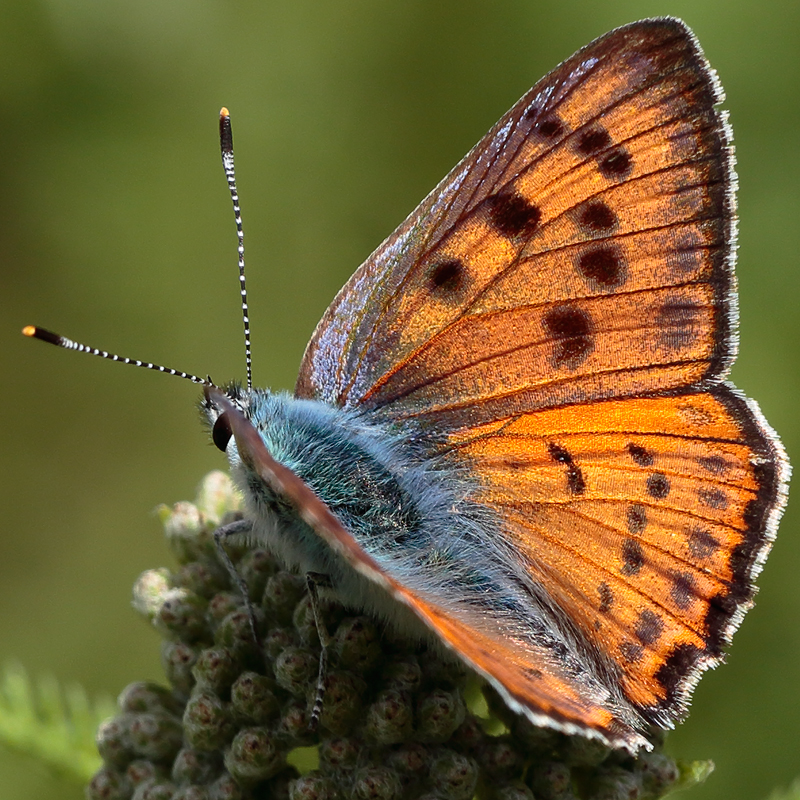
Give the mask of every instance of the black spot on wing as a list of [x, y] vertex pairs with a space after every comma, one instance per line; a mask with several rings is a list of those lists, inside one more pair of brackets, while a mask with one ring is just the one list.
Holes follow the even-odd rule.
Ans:
[[598, 126], [585, 131], [578, 136], [576, 144], [576, 151], [582, 155], [589, 156], [594, 155], [610, 146], [612, 142], [611, 138], [607, 131], [603, 128]]
[[694, 557], [703, 560], [707, 559], [715, 553], [721, 546], [720, 542], [709, 532], [700, 528], [695, 528], [690, 533], [688, 540], [688, 546], [691, 553]]
[[603, 289], [615, 288], [625, 283], [627, 276], [627, 268], [625, 260], [619, 247], [611, 244], [604, 244], [599, 246], [593, 246], [579, 253], [576, 259], [576, 267], [581, 275], [588, 281]]
[[698, 490], [698, 499], [701, 504], [709, 508], [720, 510], [727, 508], [728, 504], [728, 498], [726, 494], [723, 490], [716, 488], [707, 488], [703, 487]]
[[651, 466], [654, 462], [653, 454], [648, 451], [645, 447], [631, 442], [627, 446], [628, 452], [633, 460], [638, 466], [647, 467]]
[[591, 318], [587, 312], [572, 304], [562, 304], [548, 311], [543, 318], [543, 323], [546, 333], [553, 338], [553, 348], [552, 359], [553, 365], [557, 368], [569, 367], [574, 369], [584, 361], [594, 348], [593, 326]]
[[617, 216], [613, 210], [602, 200], [593, 200], [583, 205], [579, 210], [577, 215], [578, 223], [583, 230], [591, 234], [606, 234], [612, 231], [617, 225], [618, 221]]
[[446, 298], [458, 295], [467, 283], [467, 272], [463, 263], [457, 259], [447, 259], [433, 265], [429, 272], [429, 286], [435, 295]]
[[565, 448], [554, 443], [550, 443], [548, 447], [550, 455], [557, 462], [563, 464], [567, 467], [567, 484], [570, 494], [575, 495], [580, 495], [585, 493], [586, 487], [585, 480], [580, 469], [575, 463], [571, 455]]
[[598, 591], [600, 602], [598, 609], [601, 613], [607, 613], [612, 608], [614, 601], [614, 597], [613, 592], [606, 582], [601, 582], [598, 587]]
[[510, 238], [523, 237], [528, 237], [533, 234], [541, 219], [541, 212], [538, 207], [530, 203], [523, 197], [516, 193], [512, 192], [495, 195], [486, 199], [490, 224], [503, 235]]
[[622, 641], [619, 646], [619, 651], [624, 661], [630, 664], [638, 662], [642, 658], [644, 651], [642, 645], [627, 641]]
[[710, 456], [700, 456], [697, 460], [701, 467], [713, 475], [724, 475], [730, 470], [730, 464], [722, 455], [712, 455]]
[[659, 332], [659, 338], [662, 345], [673, 352], [688, 348], [696, 341], [703, 331], [704, 311], [702, 305], [689, 299], [678, 297], [674, 297], [665, 301], [655, 316], [655, 322]]
[[650, 609], [644, 609], [639, 615], [635, 627], [635, 635], [644, 645], [651, 645], [658, 641], [663, 632], [664, 626], [663, 620]]
[[[566, 127], [562, 120], [557, 116], [553, 114], [546, 117], [536, 122], [533, 127], [533, 131], [540, 137], [545, 140], [551, 141], [556, 140], [562, 137], [566, 131]], [[535, 116], [540, 110], [533, 108], [526, 113], [526, 116]]]
[[633, 534], [638, 534], [643, 531], [647, 524], [646, 510], [643, 505], [637, 503], [629, 506], [627, 510], [627, 527], [629, 532]]
[[621, 554], [622, 560], [621, 574], [628, 576], [635, 575], [640, 571], [645, 561], [641, 545], [638, 541], [632, 538], [627, 538], [623, 541]]
[[687, 572], [674, 572], [672, 576], [672, 583], [670, 593], [672, 600], [679, 609], [684, 610], [690, 606], [695, 594], [695, 582], [693, 576]]
[[600, 159], [599, 166], [600, 171], [603, 176], [611, 180], [624, 178], [632, 171], [632, 159], [629, 153], [625, 149], [620, 147], [613, 150], [607, 155]]
[[654, 473], [648, 477], [646, 485], [648, 494], [655, 499], [663, 499], [667, 497], [670, 491], [670, 483], [668, 478], [662, 473]]

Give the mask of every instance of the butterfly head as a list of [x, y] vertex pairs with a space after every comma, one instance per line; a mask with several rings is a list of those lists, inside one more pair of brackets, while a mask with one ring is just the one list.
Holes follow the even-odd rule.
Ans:
[[250, 397], [252, 392], [244, 390], [240, 384], [234, 382], [222, 388], [210, 386], [205, 386], [199, 403], [200, 409], [214, 445], [221, 451], [227, 454], [229, 445], [234, 435], [233, 426], [231, 420], [231, 412], [234, 411], [246, 418], [249, 417]]

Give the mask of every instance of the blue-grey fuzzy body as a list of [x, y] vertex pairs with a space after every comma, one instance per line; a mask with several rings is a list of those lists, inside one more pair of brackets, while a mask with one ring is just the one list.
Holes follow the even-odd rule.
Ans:
[[[371, 415], [281, 393], [232, 387], [226, 393], [259, 433], [270, 455], [307, 484], [358, 543], [386, 572], [418, 598], [441, 609], [479, 631], [509, 639], [530, 650], [537, 667], [565, 673], [584, 686], [588, 696], [614, 709], [634, 726], [637, 717], [610, 677], [613, 669], [549, 597], [503, 531], [504, 522], [492, 508], [475, 500], [477, 486], [466, 465], [446, 454], [446, 448], [434, 448], [417, 429], [388, 423]], [[302, 519], [297, 510], [239, 458], [235, 437], [230, 437], [226, 449], [234, 479], [244, 494], [254, 542], [272, 551], [290, 570], [327, 575], [336, 596], [346, 606], [379, 616], [404, 634], [437, 642], [436, 636], [406, 607], [379, 585], [357, 571]], [[212, 428], [220, 412], [211, 403], [202, 407]]]

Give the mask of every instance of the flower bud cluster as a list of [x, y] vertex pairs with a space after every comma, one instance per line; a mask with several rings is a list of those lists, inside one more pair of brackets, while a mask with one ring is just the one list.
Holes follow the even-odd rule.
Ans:
[[104, 763], [87, 788], [87, 800], [410, 800], [416, 798], [447, 800], [628, 800], [656, 798], [688, 779], [660, 748], [636, 759], [588, 740], [537, 728], [511, 712], [489, 691], [484, 700], [466, 669], [429, 644], [402, 640], [380, 622], [331, 602], [322, 602], [322, 616], [331, 639], [323, 712], [318, 729], [310, 729], [310, 713], [316, 694], [320, 646], [305, 580], [284, 570], [262, 549], [227, 543], [226, 548], [248, 587], [260, 643], [255, 642], [247, 609], [215, 551], [213, 529], [238, 515], [237, 499], [228, 478], [219, 472], [206, 477], [195, 504], [183, 503], [161, 511], [168, 543], [179, 563], [178, 570], [156, 569], [145, 572], [134, 587], [134, 608], [158, 630], [168, 688], [148, 683], [131, 684], [119, 697], [120, 715], [101, 725], [97, 744]]

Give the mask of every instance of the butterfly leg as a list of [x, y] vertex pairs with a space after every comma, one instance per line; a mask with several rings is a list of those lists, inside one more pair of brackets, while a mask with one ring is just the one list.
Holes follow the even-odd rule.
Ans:
[[213, 536], [218, 554], [241, 593], [245, 603], [255, 644], [260, 649], [261, 643], [258, 635], [254, 608], [250, 600], [248, 588], [246, 583], [225, 549], [223, 542], [227, 537], [252, 532], [252, 522], [248, 520], [238, 520], [226, 525], [221, 526], [214, 531]]
[[331, 586], [328, 576], [320, 573], [308, 572], [306, 576], [306, 581], [317, 631], [321, 646], [316, 693], [308, 728], [314, 732], [318, 726], [323, 708], [327, 671], [328, 649], [331, 641], [326, 627], [320, 613], [318, 588], [327, 588]]

